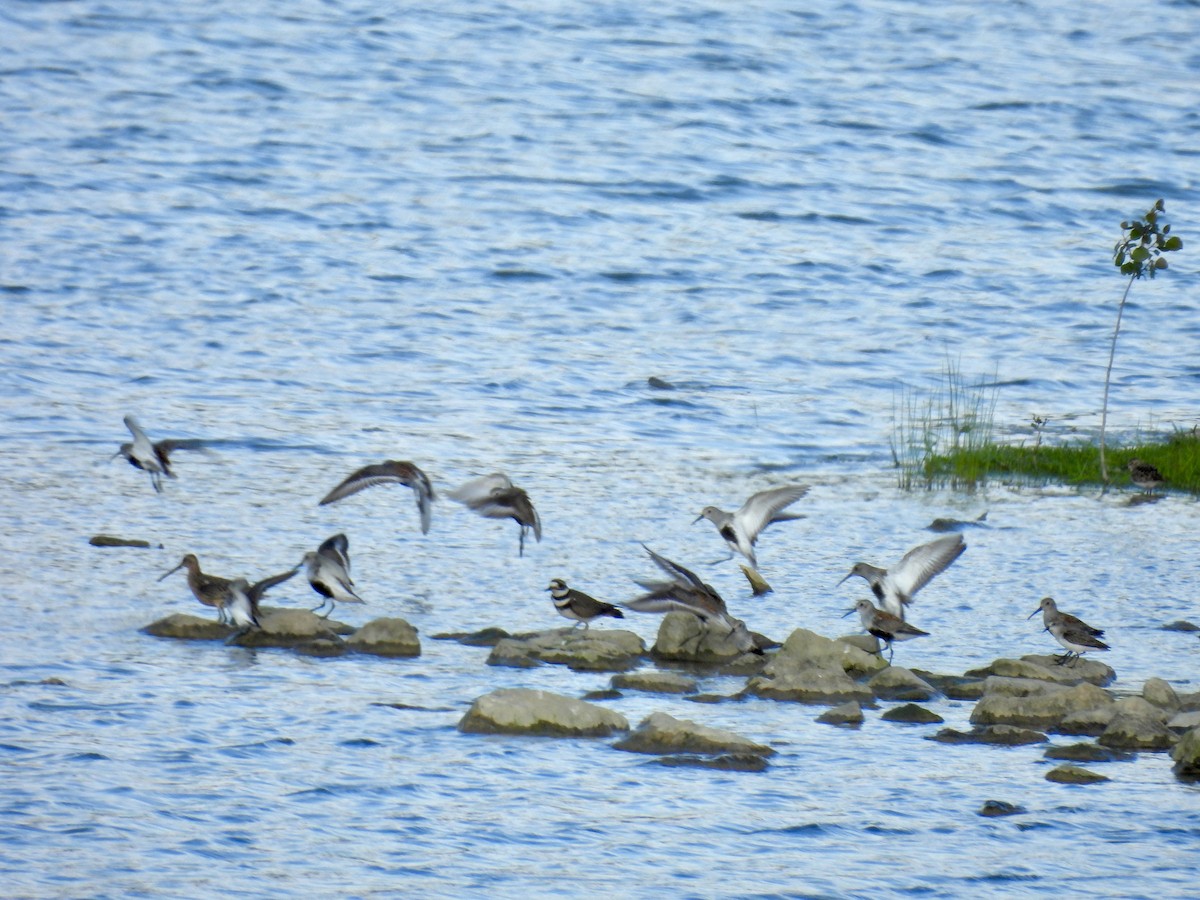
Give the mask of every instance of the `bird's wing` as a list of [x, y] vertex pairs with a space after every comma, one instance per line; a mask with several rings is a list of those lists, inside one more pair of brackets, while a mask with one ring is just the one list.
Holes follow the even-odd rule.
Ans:
[[[427, 481], [423, 472], [410, 462], [388, 461], [383, 463], [366, 466], [354, 472], [333, 489], [320, 501], [318, 505], [328, 505], [369, 487], [381, 484], [398, 483], [408, 486]], [[417, 489], [419, 497], [421, 490]]]
[[1060, 620], [1063, 626], [1066, 631], [1084, 633], [1097, 638], [1102, 637], [1105, 632], [1101, 629], [1097, 629], [1087, 624], [1078, 618], [1072, 615], [1059, 612]]
[[517, 514], [519, 523], [532, 528], [537, 541], [540, 542], [542, 535], [540, 518], [537, 512], [525, 491], [519, 488], [512, 488], [510, 500], [513, 509]]
[[655, 563], [678, 584], [690, 590], [700, 590], [708, 588], [692, 571], [656, 553], [642, 543], [643, 547]]
[[467, 506], [472, 507], [484, 502], [495, 492], [512, 489], [513, 485], [508, 476], [502, 473], [494, 473], [477, 477], [466, 482], [457, 488], [446, 493], [448, 497]]
[[317, 551], [318, 555], [334, 559], [341, 565], [348, 575], [351, 569], [348, 546], [348, 540], [345, 534], [340, 533], [330, 537], [320, 544]]
[[888, 571], [888, 575], [902, 595], [909, 599], [934, 577], [951, 565], [965, 550], [966, 546], [961, 534], [953, 534], [916, 547], [907, 552], [898, 564]]
[[269, 577], [258, 582], [249, 587], [246, 592], [249, 598], [253, 601], [257, 601], [266, 591], [272, 587], [288, 580], [294, 576], [299, 570], [297, 567], [286, 572]]
[[752, 543], [759, 533], [770, 523], [795, 516], [779, 516], [783, 509], [805, 496], [810, 489], [808, 485], [788, 485], [766, 490], [753, 494], [735, 514]]

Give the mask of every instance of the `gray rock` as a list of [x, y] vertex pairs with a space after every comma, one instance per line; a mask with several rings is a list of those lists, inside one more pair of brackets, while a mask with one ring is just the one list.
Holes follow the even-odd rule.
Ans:
[[595, 628], [585, 631], [567, 628], [539, 633], [522, 638], [504, 638], [496, 644], [487, 660], [489, 666], [530, 667], [545, 663], [564, 665], [579, 671], [626, 671], [641, 665], [645, 658], [645, 646], [640, 637], [631, 631]]
[[1193, 711], [1191, 712], [1180, 712], [1173, 716], [1167, 723], [1167, 727], [1176, 732], [1184, 732], [1200, 726], [1200, 711]]
[[202, 618], [191, 614], [175, 613], [152, 623], [140, 629], [142, 633], [157, 637], [190, 640], [213, 640], [224, 639], [235, 633], [236, 629], [208, 618]]
[[1044, 729], [1057, 725], [1070, 713], [1091, 709], [1111, 703], [1112, 699], [1104, 690], [1090, 683], [1083, 683], [1066, 689], [1021, 697], [1016, 697], [997, 694], [985, 694], [973, 709], [970, 720], [974, 725], [1005, 724]]
[[677, 753], [694, 754], [750, 754], [768, 757], [776, 752], [771, 747], [757, 743], [727, 730], [711, 728], [688, 720], [677, 719], [665, 713], [656, 712], [644, 719], [636, 730], [614, 743], [614, 748], [630, 752], [657, 754]]
[[1015, 746], [1044, 742], [1048, 739], [1045, 734], [1037, 731], [1008, 725], [1000, 724], [996, 725], [978, 726], [968, 733], [949, 728], [942, 729], [928, 739], [943, 743], [958, 744], [973, 743]]
[[1067, 734], [1102, 735], [1115, 718], [1122, 715], [1130, 717], [1149, 719], [1164, 725], [1169, 717], [1165, 711], [1149, 703], [1141, 697], [1124, 697], [1112, 703], [1088, 710], [1082, 710], [1069, 714], [1052, 729], [1058, 733]]
[[357, 652], [389, 657], [418, 657], [421, 652], [417, 631], [412, 625], [402, 618], [379, 618], [366, 623], [347, 639], [346, 643], [349, 648]]
[[983, 695], [1018, 697], [1027, 697], [1067, 690], [1067, 685], [1040, 679], [1023, 677], [992, 675], [983, 680]]
[[1086, 742], [1062, 746], [1052, 746], [1045, 751], [1044, 757], [1048, 759], [1063, 760], [1074, 762], [1106, 762], [1132, 759], [1132, 754]]
[[921, 724], [939, 724], [944, 722], [943, 718], [930, 710], [913, 703], [909, 703], [889, 709], [882, 714], [881, 719], [885, 721]]
[[628, 730], [628, 721], [618, 713], [584, 701], [540, 690], [524, 689], [500, 689], [476, 699], [458, 724], [459, 730], [465, 733], [489, 733], [571, 737], [601, 737]]
[[634, 690], [652, 693], [679, 694], [694, 694], [697, 689], [697, 682], [693, 679], [676, 673], [653, 671], [614, 675], [610, 682], [614, 689]]
[[1189, 693], [1178, 695], [1180, 705], [1179, 709], [1184, 712], [1195, 711], [1200, 711], [1200, 691]]
[[1177, 777], [1188, 779], [1200, 779], [1200, 728], [1193, 728], [1182, 736], [1170, 751], [1171, 758], [1175, 761], [1173, 769]]
[[947, 675], [917, 670], [913, 670], [915, 674], [934, 687], [943, 695], [949, 699], [975, 701], [982, 697], [985, 689], [986, 679], [954, 675]]
[[992, 800], [987, 800], [977, 814], [984, 817], [997, 817], [1014, 815], [1023, 813], [1026, 811], [1024, 807], [1004, 801]]
[[1158, 719], [1131, 712], [1118, 712], [1098, 739], [1100, 744], [1110, 747], [1131, 750], [1168, 750], [1176, 741], [1176, 736]]
[[501, 640], [512, 637], [520, 639], [531, 637], [532, 633], [513, 635], [501, 628], [495, 627], [490, 627], [474, 632], [462, 632], [440, 633], [431, 635], [431, 639], [455, 641], [468, 646], [495, 646]]
[[784, 670], [772, 676], [760, 676], [750, 679], [745, 689], [745, 693], [764, 698], [818, 704], [837, 704], [849, 701], [868, 703], [873, 701], [874, 695], [870, 688], [855, 681], [841, 669], [826, 669], [808, 667], [795, 670]]
[[938, 696], [938, 690], [906, 668], [895, 666], [890, 666], [879, 671], [868, 680], [867, 684], [878, 698], [888, 700], [929, 701]]
[[864, 720], [863, 712], [859, 702], [850, 701], [830, 708], [820, 715], [816, 721], [825, 724], [856, 726], [861, 725]]
[[344, 655], [348, 652], [346, 642], [335, 636], [325, 638], [316, 638], [295, 644], [293, 648], [296, 653], [307, 656], [316, 657], [336, 657]]
[[1067, 784], [1088, 784], [1109, 781], [1108, 777], [1087, 770], [1079, 767], [1068, 765], [1064, 765], [1055, 768], [1048, 772], [1045, 777], [1048, 781]]
[[987, 666], [965, 672], [968, 677], [997, 676], [1041, 680], [1059, 684], [1072, 685], [1087, 681], [1102, 687], [1115, 679], [1115, 672], [1105, 664], [1085, 659], [1074, 660], [1071, 664], [1058, 665], [1053, 656], [1027, 655], [1020, 659], [998, 658]]
[[261, 628], [247, 630], [234, 635], [228, 642], [237, 646], [259, 648], [267, 647], [292, 648], [320, 639], [327, 639], [340, 642], [337, 628], [341, 623], [324, 619], [305, 609], [262, 608], [258, 611]]
[[150, 542], [142, 539], [130, 539], [104, 534], [97, 534], [90, 538], [89, 543], [92, 546], [110, 548], [130, 548], [147, 549], [151, 547]]
[[773, 669], [786, 669], [793, 671], [803, 668], [839, 669], [843, 671], [861, 674], [871, 674], [887, 667], [888, 663], [878, 655], [867, 651], [854, 644], [859, 636], [852, 636], [848, 639], [833, 640], [805, 629], [796, 629], [789, 636], [765, 670], [766, 674], [771, 674]]
[[669, 767], [686, 767], [712, 769], [724, 771], [751, 772], [763, 772], [770, 766], [767, 759], [762, 756], [753, 754], [724, 754], [716, 756], [700, 756], [685, 754], [680, 754], [657, 758], [653, 763]]
[[1186, 620], [1175, 620], [1177, 621], [1161, 626], [1161, 630], [1189, 633], [1200, 631], [1200, 627]]
[[1144, 699], [1155, 706], [1171, 712], [1177, 711], [1180, 707], [1179, 697], [1171, 685], [1161, 678], [1149, 678], [1144, 685], [1142, 695]]
[[744, 674], [760, 671], [765, 663], [764, 657], [758, 654], [739, 651], [727, 633], [721, 633], [718, 629], [706, 627], [700, 619], [689, 613], [678, 611], [669, 613], [662, 618], [655, 643], [650, 652], [653, 659], [670, 662], [684, 662], [718, 666], [723, 670], [731, 673]]

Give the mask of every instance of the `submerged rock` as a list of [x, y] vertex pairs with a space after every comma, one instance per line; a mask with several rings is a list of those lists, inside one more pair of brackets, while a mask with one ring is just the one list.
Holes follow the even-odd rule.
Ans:
[[973, 743], [1015, 746], [1044, 742], [1048, 739], [1046, 734], [1034, 730], [999, 724], [997, 725], [978, 726], [969, 732], [963, 732], [948, 728], [942, 729], [928, 739], [942, 743], [959, 744]]
[[1178, 777], [1190, 780], [1200, 779], [1200, 727], [1189, 730], [1172, 748], [1170, 754], [1174, 762], [1173, 770]]
[[535, 633], [529, 633], [514, 635], [499, 627], [490, 627], [474, 632], [462, 632], [440, 633], [431, 635], [431, 639], [455, 641], [468, 646], [494, 646], [506, 638], [515, 638], [522, 639], [530, 637]]
[[476, 699], [458, 724], [458, 729], [465, 733], [489, 733], [568, 737], [604, 737], [629, 728], [628, 721], [618, 713], [584, 701], [540, 690], [524, 689], [500, 689]]
[[1014, 815], [1026, 812], [1025, 807], [1005, 801], [993, 800], [986, 800], [977, 814], [984, 817], [997, 817]]
[[1053, 769], [1045, 775], [1045, 779], [1052, 782], [1068, 784], [1091, 784], [1111, 780], [1107, 777], [1079, 767], [1068, 765], [1063, 765]]
[[370, 621], [353, 633], [345, 642], [348, 648], [357, 652], [389, 657], [420, 657], [421, 651], [417, 630], [403, 618], [386, 617]]
[[1161, 626], [1161, 630], [1188, 633], [1192, 633], [1200, 631], [1200, 627], [1186, 620], [1175, 620], [1177, 621]]
[[1132, 754], [1086, 742], [1062, 746], [1052, 746], [1045, 751], [1044, 757], [1048, 759], [1065, 760], [1075, 762], [1106, 762], [1132, 759]]
[[652, 693], [681, 694], [694, 694], [697, 689], [697, 682], [693, 679], [676, 673], [651, 671], [615, 675], [611, 680], [612, 689], [634, 690]]
[[850, 701], [845, 703], [832, 707], [820, 715], [816, 721], [825, 724], [856, 726], [861, 725], [864, 720], [864, 715], [859, 702]]
[[715, 756], [701, 756], [686, 754], [679, 754], [657, 758], [653, 763], [670, 767], [686, 767], [712, 769], [724, 771], [751, 772], [763, 772], [770, 766], [767, 759], [760, 755], [752, 754], [723, 754]]
[[594, 628], [584, 631], [567, 628], [537, 633], [524, 638], [504, 638], [496, 644], [487, 660], [488, 666], [531, 667], [545, 663], [563, 665], [575, 670], [588, 671], [626, 671], [636, 667], [644, 661], [646, 648], [640, 637], [631, 631]]
[[939, 715], [925, 708], [913, 703], [907, 703], [884, 712], [880, 718], [885, 721], [919, 724], [936, 724], [943, 723], [944, 719]]
[[89, 543], [91, 546], [111, 548], [130, 548], [147, 549], [152, 547], [151, 542], [141, 539], [130, 539], [104, 534], [97, 534], [90, 538]]
[[613, 744], [615, 749], [631, 752], [654, 754], [680, 753], [689, 754], [748, 754], [762, 757], [774, 755], [775, 749], [726, 730], [707, 727], [689, 720], [677, 719], [665, 713], [657, 712], [645, 718], [633, 732]]

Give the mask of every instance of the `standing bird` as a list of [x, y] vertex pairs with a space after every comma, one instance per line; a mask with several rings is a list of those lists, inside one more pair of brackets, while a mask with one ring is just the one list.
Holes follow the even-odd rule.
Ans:
[[626, 603], [625, 607], [636, 612], [659, 613], [682, 611], [695, 615], [703, 624], [706, 631], [712, 626], [722, 633], [727, 634], [737, 650], [762, 655], [764, 651], [757, 644], [743, 622], [729, 615], [725, 602], [713, 587], [703, 582], [690, 570], [659, 555], [642, 544], [651, 558], [669, 577], [670, 581], [636, 581], [649, 592]]
[[809, 490], [809, 485], [787, 485], [769, 489], [753, 494], [736, 512], [730, 513], [713, 506], [706, 506], [692, 524], [705, 518], [713, 523], [732, 551], [743, 555], [754, 569], [758, 568], [754, 548], [758, 535], [769, 525], [775, 522], [794, 520], [804, 517], [798, 514], [782, 512], [785, 508], [805, 496]]
[[348, 539], [342, 534], [337, 534], [323, 542], [317, 551], [305, 553], [301, 564], [305, 567], [307, 579], [314, 590], [323, 597], [323, 602], [311, 611], [316, 612], [328, 603], [330, 608], [323, 618], [327, 618], [334, 610], [337, 602], [360, 604], [366, 602], [355, 593], [349, 571]]
[[1056, 658], [1059, 665], [1063, 664], [1073, 658], [1078, 658], [1088, 650], [1109, 650], [1109, 646], [1098, 639], [1104, 635], [1104, 631], [1088, 625], [1076, 617], [1058, 610], [1056, 603], [1051, 597], [1045, 597], [1027, 619], [1031, 618], [1039, 612], [1042, 612], [1044, 629], [1049, 632], [1066, 651], [1062, 656]]
[[412, 462], [390, 460], [379, 464], [368, 465], [352, 473], [326, 495], [317, 505], [328, 505], [374, 485], [398, 483], [410, 487], [414, 492], [420, 515], [422, 533], [428, 533], [431, 522], [431, 504], [435, 497], [434, 491], [427, 475]]
[[616, 618], [624, 618], [623, 612], [614, 605], [601, 601], [583, 592], [569, 588], [563, 580], [556, 578], [551, 580], [546, 590], [550, 591], [554, 605], [561, 616], [576, 621], [575, 629], [582, 623], [586, 632], [591, 620], [603, 616], [610, 616]]
[[1127, 467], [1130, 471], [1131, 481], [1147, 493], [1151, 493], [1165, 483], [1165, 479], [1156, 467], [1137, 458], [1133, 458], [1128, 462]]
[[171, 478], [176, 478], [170, 468], [169, 453], [175, 443], [167, 440], [153, 444], [132, 415], [126, 415], [123, 420], [133, 437], [133, 441], [121, 444], [119, 450], [113, 457], [124, 456], [131, 465], [148, 473], [156, 493], [162, 491], [161, 479], [164, 475]]
[[447, 494], [450, 498], [465, 505], [482, 516], [489, 518], [502, 519], [512, 518], [520, 525], [519, 544], [519, 556], [523, 556], [526, 531], [532, 530], [536, 541], [541, 542], [542, 534], [540, 519], [526, 492], [512, 483], [508, 476], [502, 473], [495, 473], [470, 480]]
[[[899, 617], [883, 610], [877, 609], [868, 599], [860, 599], [853, 608], [846, 613], [842, 618], [858, 612], [863, 629], [876, 638], [884, 642], [889, 652], [889, 663], [891, 663], [894, 653], [893, 642], [904, 641], [923, 636], [928, 636], [929, 633], [911, 626]], [[878, 651], [882, 655], [882, 649]]]
[[257, 616], [257, 603], [250, 598], [251, 587], [244, 578], [239, 578], [229, 582], [229, 593], [228, 610], [234, 625], [244, 631], [251, 628], [258, 629], [262, 628]]
[[950, 566], [967, 548], [961, 534], [955, 533], [913, 548], [904, 555], [898, 564], [890, 569], [883, 569], [864, 562], [857, 562], [839, 584], [856, 575], [863, 577], [868, 583], [884, 611], [903, 620], [905, 616], [904, 607], [912, 603], [913, 596], [934, 577]]
[[[196, 554], [186, 554], [179, 564], [158, 578], [160, 582], [181, 568], [187, 568], [187, 584], [194, 597], [204, 605], [217, 608], [220, 622], [224, 624], [227, 620], [227, 608], [233, 599], [231, 587], [233, 580], [205, 573], [201, 569]], [[252, 613], [256, 618], [259, 601], [268, 589], [289, 579], [295, 575], [298, 569], [293, 569], [283, 573], [270, 577], [247, 587], [244, 592], [251, 604]]]

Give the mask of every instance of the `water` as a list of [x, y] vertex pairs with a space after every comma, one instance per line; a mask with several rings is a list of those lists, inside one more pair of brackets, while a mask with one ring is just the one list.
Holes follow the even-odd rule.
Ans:
[[[1158, 630], [1163, 622], [1194, 617], [1194, 499], [1177, 495], [1147, 506], [1052, 487], [907, 494], [897, 490], [888, 442], [897, 391], [933, 389], [948, 358], [968, 376], [998, 380], [996, 424], [1014, 436], [1045, 414], [1051, 440], [1094, 431], [1119, 280], [1107, 256], [1121, 222], [1162, 198], [1186, 245], [1165, 277], [1134, 286], [1118, 349], [1109, 423], [1120, 436], [1194, 425], [1199, 321], [1188, 291], [1197, 218], [1196, 6], [1161, 2], [1133, 18], [1121, 5], [828, 3], [806, 11], [782, 4], [445, 4], [429, 9], [347, 3], [157, 5], [17, 2], [0, 10], [0, 284], [3, 288], [0, 574], [9, 608], [3, 651], [0, 875], [12, 897], [327, 896], [355, 895], [1036, 896], [1082, 888], [1106, 896], [1186, 896], [1193, 891], [1197, 791], [1176, 782], [1162, 753], [1104, 767], [1112, 782], [1083, 789], [1046, 784], [1040, 748], [943, 747], [874, 713], [852, 734], [814, 723], [819, 709], [760, 701], [712, 706], [633, 694], [611, 703], [633, 722], [658, 709], [767, 741], [780, 751], [765, 775], [662, 769], [600, 742], [467, 737], [454, 728], [471, 699], [497, 686], [538, 686], [576, 696], [607, 684], [607, 675], [485, 668], [486, 650], [429, 639], [431, 634], [497, 625], [516, 632], [560, 625], [543, 590], [553, 576], [615, 601], [651, 572], [637, 540], [701, 570], [757, 629], [781, 638], [800, 625], [834, 636], [861, 586], [833, 587], [855, 559], [892, 563], [935, 517], [990, 515], [963, 558], [920, 596], [913, 620], [934, 636], [897, 648], [902, 663], [947, 672], [1054, 646], [1026, 617], [1044, 594], [1110, 631], [1119, 689], [1137, 691], [1150, 675], [1195, 691], [1196, 638]], [[419, 660], [317, 659], [147, 638], [136, 629], [170, 611], [198, 612], [181, 579], [154, 580], [190, 550], [213, 572], [263, 577], [344, 529], [366, 606], [346, 618], [402, 615], [422, 631]], [[515, 528], [439, 503], [426, 538], [406, 490], [377, 489], [323, 509], [315, 501], [356, 466], [388, 458], [414, 459], [444, 488], [477, 473], [505, 470], [535, 498], [547, 537], [517, 560]], [[813, 483], [802, 521], [768, 531], [758, 553], [776, 594], [754, 602], [709, 524], [689, 525], [704, 504], [734, 507], [756, 489], [786, 479]], [[183, 454], [162, 497], [113, 454], [130, 411], [157, 437], [205, 437], [213, 452]], [[149, 539], [162, 550], [96, 550], [85, 542], [98, 531]], [[995, 821], [975, 815], [989, 797], [1024, 804], [1026, 815]], [[965, 727], [971, 704], [934, 703], [952, 727]], [[290, 606], [317, 600], [295, 582], [276, 595]], [[702, 689], [732, 694], [742, 681], [714, 677]], [[656, 618], [629, 621], [650, 641]]]

